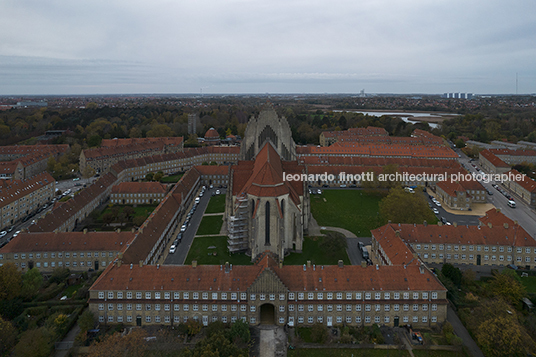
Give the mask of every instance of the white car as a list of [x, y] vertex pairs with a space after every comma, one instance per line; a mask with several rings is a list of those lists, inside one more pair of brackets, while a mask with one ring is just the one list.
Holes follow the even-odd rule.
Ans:
[[0, 237], [2, 237], [8, 234], [7, 233], [6, 231], [1, 231], [0, 233]]
[[439, 207], [441, 207], [441, 203], [438, 201], [436, 201], [435, 204]]
[[439, 212], [437, 208], [433, 208], [432, 211], [433, 209], [434, 214], [437, 214], [435, 215], [439, 214]]
[[219, 195], [221, 193], [220, 190], [216, 190], [216, 195]]
[[181, 227], [181, 232], [185, 232], [186, 228], [187, 228], [186, 224], [183, 224]]
[[171, 254], [175, 253], [176, 249], [176, 246], [174, 245], [173, 244], [170, 248], [169, 253]]

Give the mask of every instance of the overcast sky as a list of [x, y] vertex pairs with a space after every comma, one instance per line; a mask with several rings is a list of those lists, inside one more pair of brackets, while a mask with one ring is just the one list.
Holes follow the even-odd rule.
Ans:
[[363, 89], [368, 93], [433, 93], [456, 92], [489, 93], [515, 93], [518, 72], [518, 93], [536, 93], [536, 1], [532, 0], [369, 0], [309, 0], [305, 1], [283, 0], [200, 0], [0, 0], [0, 94], [199, 93], [357, 93]]

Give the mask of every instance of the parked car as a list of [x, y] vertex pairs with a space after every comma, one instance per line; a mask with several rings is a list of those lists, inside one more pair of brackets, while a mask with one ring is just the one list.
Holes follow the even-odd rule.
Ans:
[[439, 210], [436, 208], [431, 209], [433, 210], [434, 214], [437, 214], [435, 215], [439, 214]]
[[185, 232], [186, 228], [187, 230], [187, 225], [185, 224], [184, 223], [181, 227], [181, 232]]
[[171, 254], [175, 253], [176, 249], [176, 246], [174, 245], [173, 244], [170, 248], [169, 253]]
[[0, 233], [0, 237], [2, 237], [8, 234], [7, 233], [6, 231], [1, 231]]

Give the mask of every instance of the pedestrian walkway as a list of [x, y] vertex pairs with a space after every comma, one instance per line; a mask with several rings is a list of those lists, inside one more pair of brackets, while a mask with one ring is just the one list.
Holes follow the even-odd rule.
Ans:
[[320, 227], [324, 230], [333, 231], [343, 234], [346, 238], [357, 238], [357, 236], [352, 232], [343, 228], [335, 227], [331, 227], [325, 226], [327, 227]]
[[481, 351], [478, 346], [469, 333], [456, 314], [452, 307], [449, 305], [447, 309], [447, 320], [450, 322], [454, 329], [455, 334], [462, 339], [464, 344], [468, 349], [472, 357], [484, 357], [484, 355]]
[[[73, 326], [73, 327], [67, 334], [61, 342], [57, 344], [57, 346], [54, 353], [54, 357], [64, 357], [69, 355], [69, 352], [73, 345], [76, 337], [80, 331], [80, 328], [77, 323]], [[61, 348], [63, 349], [58, 349]]]

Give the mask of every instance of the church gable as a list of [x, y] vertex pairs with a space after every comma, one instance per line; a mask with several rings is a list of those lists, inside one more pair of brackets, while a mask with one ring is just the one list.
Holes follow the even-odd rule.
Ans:
[[287, 293], [289, 290], [283, 283], [277, 275], [273, 272], [274, 271], [267, 266], [248, 289], [248, 293]]

